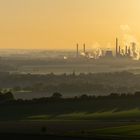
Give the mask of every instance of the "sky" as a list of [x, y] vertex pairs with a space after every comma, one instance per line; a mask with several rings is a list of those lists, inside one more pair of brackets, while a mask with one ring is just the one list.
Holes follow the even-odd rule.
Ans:
[[81, 47], [84, 42], [89, 49], [97, 47], [106, 48], [113, 48], [115, 44], [115, 38], [118, 37], [122, 45], [128, 44], [134, 40], [139, 46], [140, 36], [140, 0], [0, 0], [0, 48], [5, 49], [43, 49], [75, 49], [75, 44], [78, 43]]

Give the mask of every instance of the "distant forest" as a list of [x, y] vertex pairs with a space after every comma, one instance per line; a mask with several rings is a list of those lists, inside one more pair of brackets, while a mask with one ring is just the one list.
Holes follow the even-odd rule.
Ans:
[[63, 94], [66, 98], [68, 94], [69, 98], [71, 96], [84, 94], [93, 95], [107, 95], [113, 92], [114, 93], [133, 93], [137, 91], [140, 91], [140, 76], [138, 73], [137, 75], [129, 72], [123, 71], [125, 72], [106, 73], [102, 73], [96, 74], [92, 73], [86, 74], [80, 73], [82, 74], [77, 75], [74, 73], [67, 75], [69, 74], [56, 75], [52, 73], [44, 75], [23, 74], [18, 74], [0, 73], [0, 88], [3, 89], [7, 89], [7, 88], [12, 90], [12, 92], [20, 92], [18, 93], [25, 91], [40, 93], [44, 93], [49, 96], [50, 95], [55, 92], [59, 92]]

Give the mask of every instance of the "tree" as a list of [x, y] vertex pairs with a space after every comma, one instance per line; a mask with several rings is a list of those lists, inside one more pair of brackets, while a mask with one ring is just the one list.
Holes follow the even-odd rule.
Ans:
[[5, 94], [5, 98], [8, 100], [14, 100], [14, 97], [12, 92], [10, 91], [6, 93]]
[[12, 100], [14, 100], [14, 96], [13, 96], [12, 92], [8, 91], [9, 92], [1, 93], [0, 94], [0, 101], [4, 101], [4, 102]]
[[59, 99], [63, 98], [62, 97], [62, 94], [57, 92], [55, 92], [54, 94], [53, 92], [52, 98]]

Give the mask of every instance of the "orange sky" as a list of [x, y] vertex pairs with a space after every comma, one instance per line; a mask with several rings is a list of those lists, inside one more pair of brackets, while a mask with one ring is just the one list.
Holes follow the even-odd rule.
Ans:
[[81, 45], [85, 42], [90, 49], [97, 46], [100, 47], [111, 48], [114, 44], [115, 37], [118, 36], [122, 42], [122, 43], [126, 42], [127, 43], [134, 40], [138, 43], [140, 39], [140, 0], [0, 0], [0, 48], [16, 48], [23, 49], [21, 48], [33, 49], [73, 49], [76, 47], [74, 46], [78, 41]]

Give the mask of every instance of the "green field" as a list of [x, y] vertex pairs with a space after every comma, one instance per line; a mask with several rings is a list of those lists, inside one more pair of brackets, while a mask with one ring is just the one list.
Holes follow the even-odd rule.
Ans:
[[104, 112], [87, 113], [85, 112], [77, 112], [65, 114], [61, 114], [55, 115], [46, 114], [30, 116], [25, 119], [29, 120], [43, 120], [41, 121], [46, 120], [104, 120], [102, 121], [106, 120], [113, 121], [117, 120], [116, 121], [120, 120], [135, 121], [140, 120], [140, 110], [138, 109], [132, 109], [134, 110], [122, 111], [115, 111], [115, 110]]
[[[98, 137], [110, 139], [114, 138], [127, 139], [139, 139], [140, 137], [140, 110], [136, 108], [136, 109], [129, 110], [125, 111], [115, 111], [115, 110], [103, 112], [85, 113], [87, 112], [77, 112], [65, 114], [51, 115], [37, 115], [26, 118], [26, 120], [36, 122], [40, 121], [41, 122], [53, 124], [57, 128], [59, 123], [59, 127], [62, 128], [62, 132], [61, 133], [62, 135], [78, 137]], [[65, 128], [63, 131], [63, 126]], [[64, 124], [64, 126], [61, 125]]]
[[123, 111], [118, 111], [114, 110], [108, 111], [90, 113], [84, 112], [79, 112], [60, 114], [47, 114], [32, 115], [27, 117], [22, 120], [11, 123], [7, 121], [4, 123], [0, 123], [0, 132], [7, 132], [7, 131], [11, 132], [11, 130], [14, 132], [19, 133], [23, 132], [23, 131], [27, 133], [41, 133], [42, 127], [46, 127], [46, 131], [45, 134], [51, 134], [64, 136], [81, 137], [89, 137], [96, 138], [100, 137], [104, 139], [117, 138], [129, 140], [130, 139], [134, 140], [138, 138], [139, 140], [140, 136], [140, 110], [136, 108], [136, 109], [129, 110]]
[[90, 133], [92, 132], [100, 135], [111, 135], [126, 136], [139, 136], [140, 138], [140, 125], [129, 125], [127, 126], [113, 127], [109, 128], [99, 129], [91, 131], [88, 132]]
[[136, 124], [134, 125], [127, 125], [123, 126], [111, 127], [108, 126], [107, 128], [101, 128], [90, 130], [78, 131], [66, 133], [66, 136], [81, 137], [91, 137], [96, 138], [111, 139], [120, 139], [131, 140], [129, 139], [134, 140], [139, 140], [140, 138], [140, 124], [136, 125]]
[[124, 137], [128, 140], [128, 138], [132, 139], [136, 138], [140, 138], [140, 95], [125, 95], [121, 96], [113, 95], [107, 97], [89, 98], [59, 99], [44, 99], [29, 101], [14, 101], [8, 104], [9, 103], [0, 105], [0, 132], [6, 132], [20, 133], [24, 132], [29, 133], [35, 133], [42, 134], [42, 133], [50, 135], [52, 134], [55, 135], [81, 137], [90, 137], [94, 138], [99, 137], [108, 138]]

